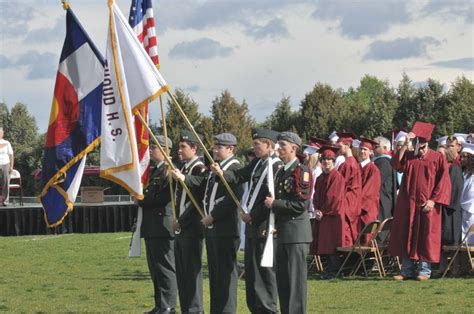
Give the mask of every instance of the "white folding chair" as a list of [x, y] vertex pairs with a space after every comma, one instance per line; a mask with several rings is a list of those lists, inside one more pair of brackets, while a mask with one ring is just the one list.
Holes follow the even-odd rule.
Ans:
[[19, 190], [19, 195], [20, 203], [21, 207], [23, 204], [23, 198], [22, 181], [20, 172], [18, 170], [14, 169], [11, 174], [10, 179], [9, 189], [12, 190]]

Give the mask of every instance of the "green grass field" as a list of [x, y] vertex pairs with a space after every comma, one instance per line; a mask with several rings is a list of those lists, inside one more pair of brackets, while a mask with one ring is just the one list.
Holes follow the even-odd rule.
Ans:
[[[107, 234], [82, 234], [49, 236], [0, 237], [1, 262], [0, 267], [0, 311], [13, 312], [119, 312], [140, 313], [153, 308], [153, 289], [148, 273], [145, 257], [129, 259], [127, 255], [130, 237], [129, 232]], [[312, 279], [308, 281], [308, 313], [325, 312], [445, 312], [459, 313], [474, 312], [474, 279], [436, 279], [425, 282], [394, 282], [388, 279], [379, 279], [372, 277], [326, 281]], [[238, 313], [248, 313], [245, 302], [244, 280], [240, 280], [239, 285]], [[209, 311], [209, 295], [207, 279], [204, 284], [206, 311]]]

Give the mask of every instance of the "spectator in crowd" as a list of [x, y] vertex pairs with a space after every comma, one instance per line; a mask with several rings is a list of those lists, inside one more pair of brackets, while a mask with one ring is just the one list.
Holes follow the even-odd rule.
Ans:
[[[462, 237], [464, 237], [468, 230], [471, 225], [474, 224], [474, 144], [470, 143], [465, 143], [463, 148], [461, 152], [461, 161], [463, 169], [464, 183], [463, 189], [460, 202], [462, 210]], [[468, 240], [470, 244], [474, 244], [474, 237], [472, 237]]]
[[[318, 138], [312, 137], [309, 144], [304, 150], [304, 154], [309, 156], [307, 161], [305, 164], [312, 173], [313, 183], [313, 187], [318, 177], [322, 172], [321, 163], [319, 159], [320, 156], [319, 151], [322, 146], [326, 141]], [[314, 213], [313, 202], [310, 202], [308, 210], [310, 219], [314, 219]], [[310, 200], [311, 198], [312, 200], [314, 192], [314, 188], [311, 192]]]
[[461, 144], [464, 140], [462, 136], [457, 136], [457, 137], [453, 135], [454, 136], [449, 136], [446, 141], [447, 148], [451, 151], [454, 157], [454, 162], [457, 166], [461, 166], [460, 159], [460, 153], [462, 148], [462, 144]]
[[[438, 263], [440, 259], [441, 243], [441, 207], [449, 205], [451, 194], [451, 185], [448, 172], [448, 166], [442, 155], [432, 150], [428, 146], [435, 125], [418, 121], [414, 124], [412, 132], [407, 135], [406, 143], [394, 156], [391, 161], [394, 168], [404, 174], [394, 212], [394, 219], [389, 247], [389, 253], [393, 256], [399, 256], [402, 260], [401, 275], [394, 276], [394, 280], [403, 280], [415, 278], [420, 281], [428, 280], [431, 275], [431, 263]], [[408, 143], [415, 138], [417, 142], [415, 152], [408, 151]]]
[[4, 133], [3, 127], [0, 127], [0, 163], [1, 173], [0, 171], [2, 194], [2, 205], [6, 207], [9, 203], [9, 187], [10, 177], [13, 171], [14, 167], [14, 159], [13, 150], [11, 145], [9, 141], [3, 139]]
[[397, 173], [390, 164], [391, 157], [389, 153], [391, 149], [390, 141], [384, 137], [378, 137], [373, 140], [377, 143], [374, 146], [374, 155], [373, 162], [378, 167], [381, 176], [380, 197], [380, 201], [378, 219], [382, 221], [393, 216], [393, 208], [394, 208], [397, 195], [398, 186], [397, 181]]
[[[442, 245], [456, 245], [461, 241], [462, 217], [462, 212], [460, 204], [460, 199], [463, 187], [463, 181], [464, 181], [461, 168], [454, 163], [454, 153], [449, 149], [445, 149], [444, 151], [440, 152], [440, 149], [445, 145], [440, 145], [438, 150], [445, 158], [449, 166], [449, 173], [451, 185], [451, 197], [450, 204], [442, 207], [442, 232], [441, 241]], [[445, 268], [447, 265], [446, 255], [442, 254], [438, 273], [443, 273]]]
[[345, 160], [337, 170], [341, 173], [345, 180], [345, 198], [343, 204], [343, 211], [345, 215], [345, 231], [344, 235], [350, 238], [344, 239], [344, 243], [351, 245], [357, 238], [358, 234], [360, 216], [361, 210], [360, 206], [361, 202], [361, 172], [360, 167], [357, 161], [353, 156], [351, 148], [352, 146], [352, 140], [356, 138], [355, 134], [351, 133], [338, 132], [339, 139], [337, 145], [339, 149], [339, 154], [344, 156]]

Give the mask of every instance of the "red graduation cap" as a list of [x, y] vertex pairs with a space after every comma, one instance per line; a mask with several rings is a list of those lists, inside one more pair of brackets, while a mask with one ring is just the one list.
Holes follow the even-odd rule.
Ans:
[[339, 137], [340, 138], [336, 141], [339, 143], [349, 143], [350, 145], [352, 144], [352, 140], [357, 138], [357, 136], [352, 132], [337, 132], [337, 134]]
[[364, 147], [370, 150], [373, 150], [376, 145], [378, 145], [378, 143], [370, 139], [364, 138], [360, 138], [361, 144], [359, 146], [360, 148]]
[[319, 148], [319, 149], [324, 145], [328, 144], [328, 141], [315, 137], [311, 137], [308, 146], [313, 147]]
[[322, 146], [321, 151], [320, 149], [321, 155], [321, 157], [324, 158], [331, 157], [335, 159], [337, 155], [339, 148], [335, 146], [326, 144], [327, 145]]
[[418, 121], [416, 121], [413, 126], [412, 131], [420, 140], [422, 142], [428, 142], [431, 140], [431, 136], [435, 126], [434, 124]]

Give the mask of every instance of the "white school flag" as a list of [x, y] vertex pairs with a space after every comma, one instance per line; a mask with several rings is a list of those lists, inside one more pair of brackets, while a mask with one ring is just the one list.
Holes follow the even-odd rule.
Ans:
[[149, 57], [125, 18], [115, 3], [109, 0], [109, 28], [106, 52], [107, 61], [104, 73], [104, 83], [102, 105], [102, 127], [100, 159], [101, 176], [121, 185], [137, 198], [142, 200], [143, 196], [135, 132], [133, 125], [132, 114], [136, 114], [141, 107], [152, 101], [168, 90], [166, 83]]

